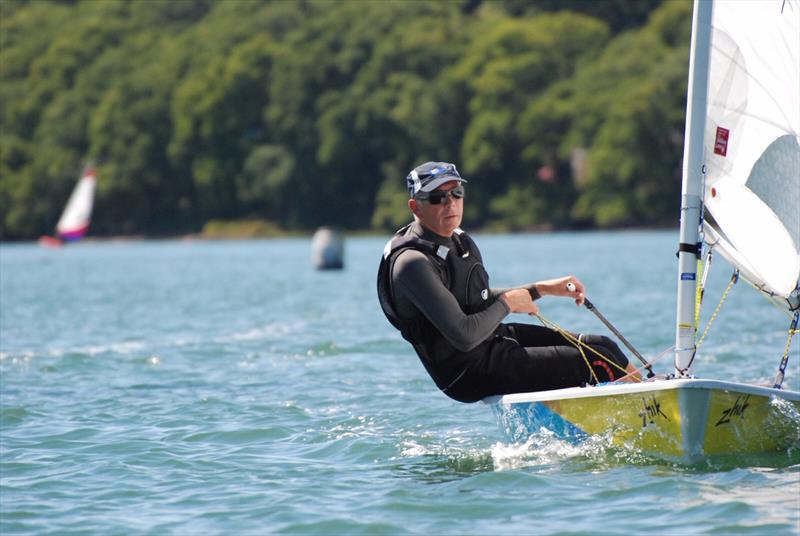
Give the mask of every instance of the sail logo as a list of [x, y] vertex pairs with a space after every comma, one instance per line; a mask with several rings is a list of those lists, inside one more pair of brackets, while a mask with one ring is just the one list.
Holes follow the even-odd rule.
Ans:
[[714, 147], [714, 153], [723, 156], [723, 157], [727, 155], [728, 142], [729, 138], [730, 130], [718, 126], [716, 130], [716, 135]]
[[642, 428], [646, 427], [648, 423], [653, 424], [655, 418], [659, 416], [668, 421], [671, 421], [661, 409], [661, 403], [654, 395], [649, 398], [642, 398], [643, 404], [643, 408], [639, 413], [639, 415], [642, 419]]
[[737, 416], [742, 419], [744, 418], [744, 413], [747, 407], [749, 407], [749, 402], [750, 395], [738, 396], [732, 406], [722, 411], [722, 415], [715, 425], [715, 426], [719, 426], [723, 424], [730, 423], [731, 417]]

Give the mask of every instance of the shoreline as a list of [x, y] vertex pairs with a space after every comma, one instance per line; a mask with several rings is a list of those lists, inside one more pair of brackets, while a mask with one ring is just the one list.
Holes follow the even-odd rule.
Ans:
[[[296, 231], [284, 231], [265, 234], [240, 233], [232, 232], [221, 234], [208, 234], [201, 232], [170, 235], [137, 235], [87, 236], [78, 242], [93, 243], [132, 242], [147, 241], [174, 241], [178, 242], [209, 241], [275, 240], [296, 239], [311, 239], [317, 230], [298, 230]], [[546, 235], [569, 234], [612, 233], [628, 233], [652, 231], [671, 231], [678, 232], [677, 226], [667, 225], [653, 225], [647, 226], [603, 228], [574, 228], [552, 229], [537, 229], [518, 231], [507, 231], [484, 228], [469, 229], [470, 234], [487, 236], [504, 235]], [[349, 230], [332, 227], [346, 238], [377, 237], [389, 237], [395, 231], [365, 229], [357, 230]], [[26, 238], [17, 240], [0, 240], [0, 244], [15, 244], [36, 243], [39, 238]]]

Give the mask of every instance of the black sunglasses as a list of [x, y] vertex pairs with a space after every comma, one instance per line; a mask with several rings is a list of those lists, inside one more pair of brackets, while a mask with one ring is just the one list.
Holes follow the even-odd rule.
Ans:
[[460, 185], [448, 191], [444, 190], [437, 190], [430, 192], [419, 192], [416, 196], [417, 199], [425, 201], [433, 205], [442, 204], [448, 196], [452, 196], [453, 199], [460, 199], [464, 197], [465, 191], [463, 185]]

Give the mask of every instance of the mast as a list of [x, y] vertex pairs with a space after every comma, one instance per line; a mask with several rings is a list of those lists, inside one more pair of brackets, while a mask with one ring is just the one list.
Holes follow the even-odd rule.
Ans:
[[678, 376], [687, 375], [695, 349], [695, 299], [697, 280], [697, 262], [701, 248], [700, 231], [701, 221], [704, 155], [703, 147], [707, 108], [708, 77], [710, 49], [712, 0], [695, 0], [694, 5], [689, 69], [682, 177], [682, 185], [678, 271], [677, 306], [675, 355], [675, 369]]

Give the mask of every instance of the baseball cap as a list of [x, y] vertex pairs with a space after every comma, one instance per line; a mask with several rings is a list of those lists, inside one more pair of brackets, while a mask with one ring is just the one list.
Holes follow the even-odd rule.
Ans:
[[451, 181], [468, 182], [460, 176], [460, 175], [454, 164], [445, 162], [427, 162], [415, 168], [407, 175], [406, 179], [409, 196], [413, 197], [420, 192], [431, 192], [443, 184]]

